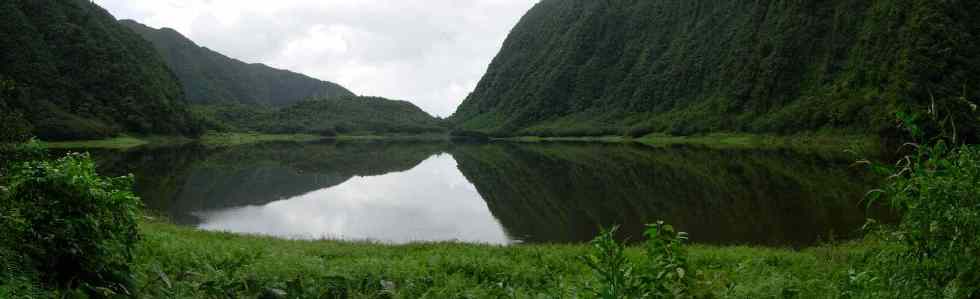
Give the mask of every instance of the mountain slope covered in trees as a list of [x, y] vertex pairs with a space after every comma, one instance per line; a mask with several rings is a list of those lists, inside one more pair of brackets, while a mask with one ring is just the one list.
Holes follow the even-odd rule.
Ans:
[[34, 135], [46, 139], [75, 139], [100, 138], [123, 132], [146, 134], [177, 134], [194, 135], [198, 133], [198, 126], [188, 113], [179, 82], [150, 44], [118, 23], [109, 13], [87, 0], [11, 0], [0, 2], [0, 40], [3, 44], [0, 54], [0, 79], [3, 83], [0, 101], [5, 123], [11, 119], [24, 119]]
[[504, 135], [569, 135], [644, 134], [657, 131], [682, 135], [721, 131], [784, 133], [829, 129], [878, 134], [894, 126], [893, 117], [898, 110], [926, 111], [935, 106], [940, 114], [954, 116], [959, 133], [976, 137], [978, 121], [975, 105], [980, 97], [980, 37], [980, 7], [972, 1], [892, 0], [768, 1], [608, 0], [543, 0], [527, 13], [512, 32], [477, 87], [451, 119], [457, 130]]
[[441, 120], [430, 115], [410, 102], [394, 100], [377, 97], [329, 97], [325, 98], [313, 98], [281, 109], [273, 109], [240, 104], [208, 105], [195, 105], [194, 109], [205, 121], [205, 128], [218, 131], [252, 131], [277, 134], [288, 133], [307, 133], [327, 135], [342, 134], [415, 134], [446, 131]]
[[182, 83], [189, 102], [197, 104], [230, 103], [255, 104], [280, 107], [296, 103], [312, 97], [332, 97], [355, 96], [352, 92], [337, 84], [323, 81], [289, 71], [272, 68], [262, 64], [248, 64], [198, 45], [178, 32], [169, 28], [155, 29], [131, 20], [124, 20], [119, 22], [131, 29], [153, 44], [170, 67], [176, 74]]

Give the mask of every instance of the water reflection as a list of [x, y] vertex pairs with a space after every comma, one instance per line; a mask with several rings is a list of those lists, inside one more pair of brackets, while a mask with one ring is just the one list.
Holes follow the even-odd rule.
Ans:
[[505, 244], [510, 241], [473, 186], [458, 173], [455, 162], [449, 155], [441, 154], [428, 159], [409, 171], [370, 177], [356, 177], [335, 187], [322, 189], [298, 196], [260, 206], [251, 206], [198, 213], [203, 220], [199, 227], [204, 229], [276, 235], [289, 237], [370, 240], [398, 243], [417, 241], [440, 241], [453, 240], [482, 243]]
[[888, 218], [883, 214], [868, 214], [857, 204], [875, 180], [860, 170], [849, 168], [847, 159], [802, 154], [780, 150], [722, 150], [681, 146], [662, 148], [621, 144], [521, 144], [496, 143], [492, 144], [454, 146], [451, 152], [460, 164], [460, 169], [476, 186], [492, 211], [511, 235], [527, 242], [585, 242], [594, 237], [598, 228], [622, 225], [620, 239], [640, 240], [646, 224], [663, 220], [689, 233], [693, 242], [711, 244], [744, 244], [801, 247], [823, 240], [853, 236], [868, 217]]
[[776, 150], [721, 150], [691, 147], [650, 148], [646, 146], [618, 144], [452, 144], [436, 142], [325, 142], [308, 144], [278, 143], [219, 148], [191, 145], [175, 148], [150, 148], [122, 153], [97, 154], [102, 170], [112, 174], [134, 173], [137, 177], [137, 191], [150, 209], [168, 214], [176, 223], [212, 230], [265, 234], [291, 238], [337, 238], [397, 243], [452, 240], [499, 244], [515, 242], [552, 243], [579, 242], [590, 240], [601, 226], [623, 225], [621, 238], [639, 240], [644, 224], [664, 219], [684, 230], [698, 243], [806, 246], [819, 240], [850, 236], [869, 216], [881, 218], [888, 215], [868, 214], [856, 204], [875, 179], [848, 167], [849, 160]]

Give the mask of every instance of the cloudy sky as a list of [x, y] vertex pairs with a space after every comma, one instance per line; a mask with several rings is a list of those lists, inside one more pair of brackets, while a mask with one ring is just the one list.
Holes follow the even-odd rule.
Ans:
[[303, 73], [320, 79], [338, 83], [361, 95], [380, 96], [411, 101], [430, 113], [439, 116], [449, 116], [475, 86], [510, 30], [524, 13], [539, 0], [95, 0], [120, 19], [133, 19], [153, 27], [169, 27], [177, 30], [201, 45], [246, 62], [262, 63]]

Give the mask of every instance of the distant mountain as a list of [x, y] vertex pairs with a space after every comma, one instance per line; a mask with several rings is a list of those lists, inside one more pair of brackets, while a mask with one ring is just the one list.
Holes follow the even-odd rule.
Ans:
[[213, 105], [194, 106], [195, 111], [205, 119], [209, 129], [221, 131], [254, 131], [268, 133], [307, 133], [331, 135], [336, 134], [382, 134], [401, 133], [414, 134], [447, 131], [441, 121], [425, 112], [410, 102], [394, 100], [377, 97], [329, 97], [325, 98], [313, 98], [282, 109], [272, 109], [239, 104]]
[[289, 71], [272, 68], [262, 64], [248, 64], [198, 45], [178, 32], [169, 28], [155, 29], [131, 20], [122, 20], [121, 23], [152, 43], [183, 84], [184, 91], [189, 102], [197, 104], [234, 103], [280, 107], [297, 103], [311, 97], [332, 97], [355, 96], [352, 92], [337, 84], [316, 79]]
[[0, 114], [17, 114], [26, 119], [35, 135], [43, 139], [76, 139], [101, 138], [124, 132], [144, 134], [175, 134], [196, 135], [199, 130], [187, 110], [180, 83], [149, 43], [119, 24], [108, 12], [87, 0], [18, 0], [0, 2], [0, 87]]
[[970, 105], [980, 101], [980, 24], [980, 6], [972, 1], [887, 0], [717, 1], [662, 0], [541, 0], [515, 27], [478, 85], [451, 119], [458, 130], [504, 135], [591, 135], [662, 132], [682, 135], [721, 131], [785, 133], [831, 129], [874, 133], [894, 127], [895, 111], [906, 109], [926, 113], [931, 105], [956, 118], [961, 134], [976, 133], [980, 119]]

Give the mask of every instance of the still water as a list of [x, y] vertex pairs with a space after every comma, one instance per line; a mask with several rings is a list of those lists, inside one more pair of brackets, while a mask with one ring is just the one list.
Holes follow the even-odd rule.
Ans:
[[714, 149], [686, 146], [663, 147], [623, 144], [556, 143], [522, 144], [511, 143], [455, 144], [444, 142], [319, 142], [315, 143], [271, 143], [221, 148], [194, 145], [137, 149], [124, 152], [94, 152], [102, 172], [114, 175], [133, 173], [137, 178], [136, 188], [149, 210], [168, 215], [175, 223], [207, 230], [278, 236], [283, 238], [365, 240], [397, 244], [424, 241], [455, 241], [493, 244], [586, 242], [602, 227], [622, 225], [620, 239], [640, 240], [644, 224], [664, 220], [689, 233], [693, 243], [726, 245], [739, 244], [800, 247], [853, 235], [868, 218], [888, 218], [884, 213], [868, 212], [858, 202], [876, 180], [859, 169], [851, 168], [849, 159], [777, 150]]

